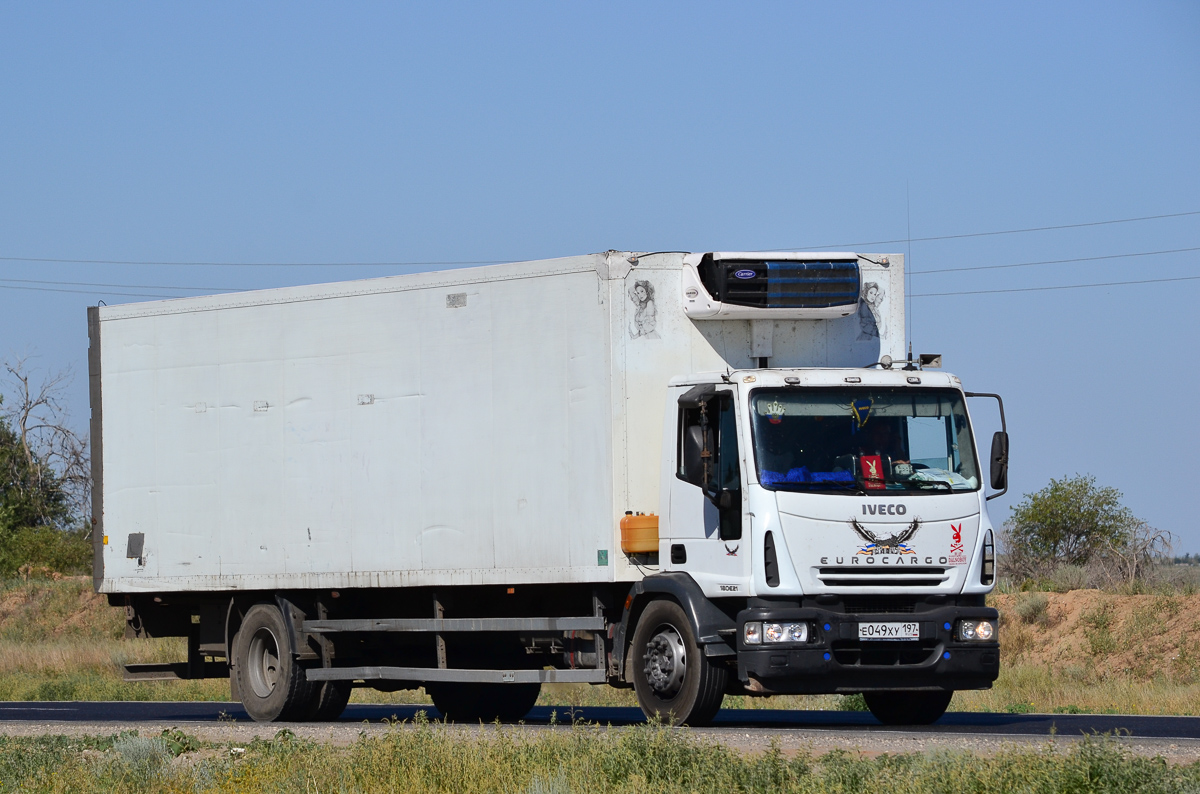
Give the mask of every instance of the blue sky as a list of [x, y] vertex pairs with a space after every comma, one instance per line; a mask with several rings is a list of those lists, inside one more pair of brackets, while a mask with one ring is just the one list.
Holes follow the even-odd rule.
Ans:
[[[134, 300], [128, 293], [174, 295], [359, 278], [447, 266], [197, 266], [42, 263], [31, 258], [224, 263], [461, 262], [519, 260], [606, 250], [700, 250], [807, 249], [919, 238], [1200, 212], [1200, 6], [1193, 2], [956, 4], [338, 4], [22, 4], [0, 3], [0, 257], [0, 357], [31, 354], [44, 370], [75, 369], [68, 403], [81, 429], [87, 418], [85, 305]], [[1078, 471], [1120, 489], [1137, 515], [1178, 535], [1178, 551], [1200, 551], [1191, 495], [1200, 465], [1195, 351], [1200, 280], [1200, 248], [1200, 214], [1057, 230], [853, 247], [862, 251], [910, 252], [914, 294], [965, 292], [1172, 278], [1185, 280], [1099, 288], [913, 297], [912, 336], [917, 351], [939, 352], [970, 389], [1004, 394], [1012, 433], [1014, 496]], [[965, 271], [969, 268], [1083, 258], [1089, 261]]]

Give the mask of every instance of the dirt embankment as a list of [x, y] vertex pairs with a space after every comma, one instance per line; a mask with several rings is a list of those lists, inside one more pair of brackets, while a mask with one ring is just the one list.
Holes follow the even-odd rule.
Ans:
[[1024, 593], [997, 595], [991, 599], [1002, 615], [1000, 635], [1004, 661], [1049, 667], [1068, 679], [1100, 679], [1116, 676], [1146, 681], [1163, 679], [1179, 683], [1192, 683], [1200, 679], [1200, 595], [1117, 595], [1094, 590], [1078, 590], [1065, 593]]
[[25, 642], [81, 638], [119, 638], [124, 632], [124, 616], [121, 610], [110, 607], [106, 597], [94, 593], [91, 577], [65, 577], [57, 580], [46, 579], [10, 580], [0, 583], [0, 640]]

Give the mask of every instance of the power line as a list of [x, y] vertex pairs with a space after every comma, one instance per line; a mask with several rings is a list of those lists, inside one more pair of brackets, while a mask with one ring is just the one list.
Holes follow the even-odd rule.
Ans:
[[892, 244], [969, 238], [1010, 234], [1079, 228], [1144, 221], [1150, 220], [1200, 215], [1200, 210], [1186, 212], [1070, 224], [959, 234], [885, 240], [813, 245], [795, 246], [767, 250], [784, 251], [831, 249], [846, 247]]
[[1186, 248], [1144, 252], [1140, 252], [1098, 256], [1009, 264], [929, 270], [911, 271], [911, 275], [918, 275], [940, 273], [952, 273], [994, 269], [1014, 268], [1040, 265], [1104, 260], [1197, 251], [1200, 247]]
[[1200, 276], [1181, 277], [1114, 282], [1080, 284], [1056, 286], [984, 290], [913, 294], [912, 297], [924, 297], [947, 296], [1027, 292], [1119, 286], [1196, 280], [1200, 280]]
[[[227, 267], [397, 267], [420, 266], [452, 266], [505, 264], [521, 261], [508, 259], [404, 261], [386, 262], [234, 262], [188, 261], [85, 259], [75, 259], [43, 257], [0, 256], [0, 261], [29, 262], [56, 264], [84, 264]], [[1200, 210], [1080, 223], [959, 234], [885, 240], [798, 246], [763, 250], [807, 250], [945, 240], [1089, 227], [1200, 215]]]
[[58, 293], [67, 293], [91, 295], [102, 295], [145, 298], [164, 299], [178, 298], [183, 296], [175, 295], [161, 295], [141, 293], [130, 293], [89, 290], [83, 290], [41, 287], [23, 286], [0, 284], [0, 289], [53, 292]]
[[[1169, 278], [1067, 285], [1040, 287], [961, 291], [934, 293], [910, 293], [909, 297], [928, 297], [1025, 292], [1119, 286], [1185, 281], [1200, 280], [1200, 276]], [[179, 298], [189, 296], [118, 292], [25, 286], [0, 283], [0, 289], [35, 291], [96, 295], [165, 299]], [[133, 285], [121, 285], [125, 288], [134, 289], [173, 289], [170, 287], [140, 287]], [[75, 282], [43, 282], [48, 283], [68, 285], [79, 285]], [[234, 292], [243, 290], [230, 290]]]
[[137, 285], [102, 283], [78, 282], [68, 282], [48, 280], [14, 279], [0, 279], [0, 283], [38, 284], [45, 285], [68, 286], [107, 287], [127, 289], [154, 289], [220, 292], [233, 292], [244, 291], [246, 288], [202, 287], [155, 285]]
[[[1026, 261], [1004, 265], [981, 265], [977, 267], [948, 267], [938, 270], [922, 270], [909, 272], [913, 276], [922, 276], [928, 273], [949, 273], [1003, 269], [1007, 267], [1029, 267], [1035, 265], [1051, 265], [1081, 261], [1094, 261], [1106, 259], [1122, 259], [1132, 257], [1150, 257], [1154, 255], [1200, 251], [1200, 245], [1190, 248], [1170, 248], [1163, 251], [1146, 251], [1100, 255], [1096, 257], [1078, 257], [1071, 259], [1047, 259], [1040, 261]], [[7, 284], [41, 284], [53, 287], [98, 287], [120, 289], [159, 289], [187, 291], [199, 291], [203, 293], [241, 293], [256, 288], [234, 287], [177, 287], [171, 284], [119, 284], [76, 281], [50, 281], [46, 279], [22, 278], [0, 278], [0, 288]], [[141, 293], [104, 293], [102, 294], [142, 297]], [[967, 293], [935, 293], [939, 295], [974, 295], [974, 290]], [[143, 295], [147, 297], [180, 297], [177, 295]], [[911, 296], [921, 297], [925, 294], [913, 294], [909, 289]], [[78, 291], [60, 289], [51, 291]], [[92, 290], [84, 290], [87, 295]]]
[[509, 263], [509, 260], [437, 261], [377, 262], [225, 262], [189, 261], [117, 260], [95, 259], [73, 259], [37, 257], [0, 256], [0, 261], [32, 262], [58, 264], [92, 264], [125, 265], [237, 267], [382, 267], [474, 265], [501, 264]]

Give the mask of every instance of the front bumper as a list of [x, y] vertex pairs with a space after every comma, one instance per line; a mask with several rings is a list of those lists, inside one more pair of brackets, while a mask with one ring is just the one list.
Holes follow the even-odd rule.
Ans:
[[[749, 608], [738, 613], [737, 674], [749, 692], [765, 694], [800, 694], [851, 693], [874, 690], [952, 690], [989, 688], [999, 675], [999, 642], [956, 641], [952, 633], [959, 620], [990, 620], [998, 624], [998, 612], [992, 608], [950, 605], [913, 614], [854, 614], [818, 608]], [[747, 621], [810, 623], [809, 642], [747, 646], [744, 642], [743, 626]], [[858, 640], [859, 622], [919, 622], [919, 640]]]

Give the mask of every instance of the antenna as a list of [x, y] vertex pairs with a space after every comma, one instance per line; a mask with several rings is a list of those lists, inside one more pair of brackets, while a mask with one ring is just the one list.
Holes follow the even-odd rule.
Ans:
[[906, 283], [905, 290], [906, 304], [906, 321], [907, 329], [906, 333], [909, 343], [909, 357], [911, 361], [912, 333], [912, 313], [911, 256], [911, 207], [909, 181], [906, 179], [906, 220], [907, 224], [905, 268], [905, 275]]

